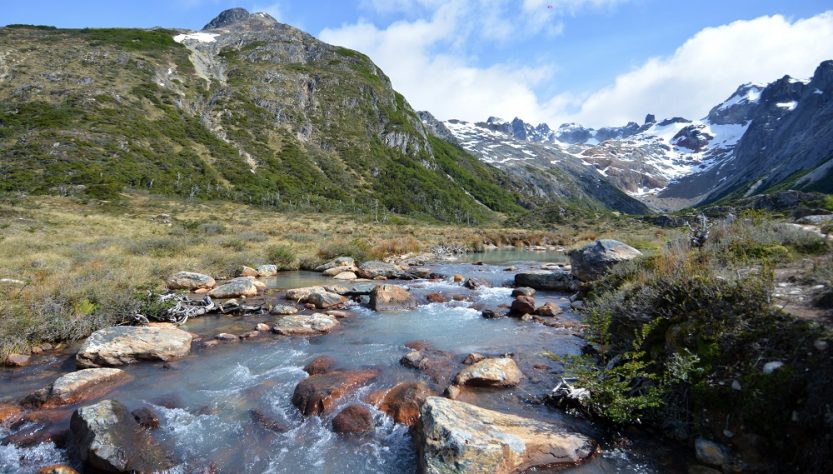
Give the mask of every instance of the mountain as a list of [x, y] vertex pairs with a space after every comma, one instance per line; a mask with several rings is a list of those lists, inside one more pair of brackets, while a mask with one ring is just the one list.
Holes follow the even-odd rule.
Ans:
[[124, 189], [204, 199], [227, 199], [279, 207], [355, 211], [377, 209], [449, 221], [480, 221], [523, 209], [519, 203], [529, 204], [518, 181], [429, 133], [403, 96], [394, 91], [387, 76], [364, 55], [355, 51], [326, 44], [265, 14], [235, 9], [222, 12], [200, 31], [153, 29], [66, 29], [25, 25], [0, 27], [0, 143], [4, 156], [0, 164], [0, 191], [75, 195], [115, 200]]

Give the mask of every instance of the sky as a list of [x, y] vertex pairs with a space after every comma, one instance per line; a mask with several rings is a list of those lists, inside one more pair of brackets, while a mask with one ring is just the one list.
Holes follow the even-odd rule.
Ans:
[[255, 0], [185, 0], [97, 1], [30, 0], [4, 3], [0, 16], [0, 24], [26, 23], [68, 27], [166, 27], [198, 30], [223, 9], [240, 6], [251, 11], [263, 11], [326, 42], [366, 52], [387, 74], [416, 110], [428, 110], [439, 118], [478, 121], [494, 116], [511, 119], [517, 116], [531, 123], [545, 122], [554, 127], [569, 121], [595, 127], [621, 125], [631, 120], [641, 123], [648, 112], [660, 118], [678, 116], [700, 119], [744, 82], [767, 83], [786, 75], [807, 79], [822, 60], [833, 59], [833, 3], [829, 0], [557, 0]]

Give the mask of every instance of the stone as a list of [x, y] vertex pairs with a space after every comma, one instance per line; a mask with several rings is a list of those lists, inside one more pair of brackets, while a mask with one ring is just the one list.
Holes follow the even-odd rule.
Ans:
[[529, 296], [531, 297], [535, 295], [536, 291], [534, 288], [528, 287], [518, 287], [514, 288], [511, 294], [512, 297], [522, 296]]
[[773, 373], [776, 370], [780, 368], [784, 365], [784, 363], [780, 361], [771, 361], [766, 363], [763, 367], [763, 373], [768, 375]]
[[318, 309], [326, 309], [335, 307], [344, 304], [348, 299], [336, 293], [329, 292], [322, 289], [322, 291], [311, 292], [306, 298], [304, 302], [312, 304]]
[[67, 465], [63, 464], [56, 464], [43, 467], [37, 471], [37, 474], [80, 474], [75, 469]]
[[355, 267], [355, 260], [350, 257], [345, 257], [341, 256], [343, 257], [338, 257], [330, 261], [315, 268], [314, 271], [319, 272], [323, 272], [332, 268], [339, 267]]
[[133, 377], [123, 370], [115, 368], [90, 368], [67, 373], [55, 380], [46, 390], [45, 407], [51, 407], [76, 403], [103, 396], [114, 388], [130, 381]]
[[231, 280], [211, 290], [208, 295], [214, 298], [224, 299], [244, 296], [248, 297], [255, 296], [259, 293], [259, 289], [254, 280], [246, 277], [240, 277]]
[[494, 387], [511, 387], [519, 384], [523, 375], [514, 360], [510, 358], [487, 358], [473, 364], [460, 371], [455, 379], [455, 383], [459, 385], [483, 386]]
[[274, 325], [272, 329], [274, 333], [290, 336], [313, 336], [326, 334], [336, 327], [339, 323], [335, 317], [320, 313], [315, 313], [311, 315], [293, 315], [280, 318]]
[[718, 470], [707, 466], [699, 465], [692, 465], [687, 469], [688, 474], [722, 474], [723, 472], [722, 470]]
[[449, 385], [444, 392], [444, 396], [452, 400], [456, 400], [461, 395], [462, 391], [460, 387], [456, 385]]
[[495, 319], [499, 318], [504, 317], [504, 315], [494, 310], [488, 309], [481, 311], [481, 316], [486, 319]]
[[424, 372], [433, 380], [438, 383], [447, 383], [452, 374], [452, 361], [448, 354], [438, 351], [425, 349], [423, 350], [412, 350], [400, 359], [400, 364], [404, 366], [416, 369]]
[[187, 290], [210, 289], [216, 286], [216, 281], [211, 276], [199, 273], [183, 271], [176, 273], [167, 279], [167, 287], [172, 290], [176, 290], [183, 289]]
[[386, 311], [409, 310], [417, 307], [417, 303], [415, 299], [405, 288], [395, 285], [386, 285], [378, 285], [370, 294], [370, 308], [376, 311]]
[[330, 268], [322, 272], [326, 276], [330, 276], [332, 277], [344, 272], [354, 272], [358, 270], [354, 265], [349, 265], [345, 266], [339, 266]]
[[296, 386], [292, 398], [292, 404], [307, 416], [320, 416], [330, 411], [341, 398], [355, 391], [363, 385], [377, 377], [378, 371], [371, 369], [350, 371], [333, 371], [322, 374], [313, 375], [303, 380]]
[[296, 306], [282, 305], [275, 305], [270, 309], [270, 314], [277, 315], [290, 315], [297, 314], [298, 310]]
[[324, 312], [326, 313], [325, 314], [335, 317], [338, 319], [342, 319], [354, 316], [354, 313], [348, 311], [340, 310], [328, 310]]
[[423, 380], [416, 382], [403, 382], [398, 384], [386, 392], [377, 405], [377, 408], [388, 415], [397, 423], [412, 427], [417, 421], [419, 417], [419, 411], [422, 405], [429, 396], [434, 396], [435, 394]]
[[277, 433], [283, 433], [290, 430], [289, 426], [272, 416], [258, 409], [253, 409], [249, 411], [252, 421], [267, 430]]
[[533, 314], [535, 311], [535, 301], [533, 297], [521, 295], [517, 297], [513, 300], [510, 308], [510, 312], [514, 315], [518, 315]]
[[539, 307], [535, 310], [535, 314], [540, 316], [549, 317], [553, 317], [559, 315], [561, 312], [561, 308], [554, 303], [549, 302]]
[[319, 356], [304, 367], [303, 370], [310, 375], [316, 375], [323, 374], [331, 370], [335, 364], [335, 360], [331, 357], [327, 356]]
[[639, 257], [643, 254], [636, 249], [616, 240], [604, 239], [591, 243], [580, 249], [574, 250], [569, 253], [572, 270], [572, 274], [581, 281], [592, 281], [601, 278], [613, 265]]
[[466, 279], [465, 278], [463, 275], [459, 274], [454, 274], [452, 278], [453, 282], [458, 283], [458, 282], [462, 282]]
[[29, 365], [31, 361], [31, 356], [23, 354], [11, 353], [6, 358], [4, 362], [7, 367], [23, 367]]
[[393, 279], [403, 276], [403, 271], [399, 266], [389, 263], [378, 261], [369, 261], [361, 264], [358, 269], [357, 275], [363, 278], [372, 279], [382, 278], [383, 279]]
[[520, 273], [516, 274], [514, 281], [516, 286], [532, 288], [538, 290], [572, 292], [578, 289], [580, 282], [571, 274], [562, 270], [549, 271], [545, 270]]
[[24, 411], [22, 407], [18, 405], [11, 404], [5, 403], [0, 403], [0, 426], [6, 426], [13, 423], [15, 421], [20, 418]]
[[361, 283], [357, 284], [354, 284], [340, 291], [335, 291], [344, 296], [354, 297], [361, 296], [369, 296], [372, 291], [377, 285], [374, 283]]
[[695, 453], [697, 460], [705, 464], [713, 466], [722, 466], [728, 463], [729, 460], [728, 451], [726, 447], [715, 442], [701, 437], [695, 438]]
[[422, 407], [419, 434], [421, 469], [427, 473], [486, 473], [503, 474], [523, 472], [535, 467], [550, 467], [579, 463], [594, 453], [597, 444], [585, 435], [569, 431], [561, 426], [480, 408], [469, 404], [440, 397], [429, 397]]
[[356, 280], [359, 277], [353, 272], [349, 271], [347, 272], [343, 272], [339, 273], [332, 278], [339, 280], [348, 281]]
[[326, 291], [323, 287], [319, 286], [313, 287], [307, 287], [291, 289], [286, 291], [285, 298], [288, 300], [292, 300], [297, 302], [301, 302], [306, 300], [309, 295], [314, 292], [319, 292]]
[[148, 407], [143, 407], [130, 412], [136, 422], [142, 427], [148, 429], [153, 429], [158, 428], [160, 424], [160, 420], [158, 415], [155, 411]]
[[440, 293], [430, 293], [426, 295], [426, 300], [430, 303], [444, 303], [448, 301], [446, 297], [442, 294]]
[[261, 265], [256, 268], [256, 277], [272, 277], [277, 275], [278, 271], [278, 266], [271, 264], [264, 264], [266, 265]]
[[351, 404], [335, 416], [332, 422], [333, 431], [339, 433], [366, 433], [374, 431], [374, 427], [372, 415], [366, 407], [356, 404]]
[[487, 357], [482, 354], [478, 353], [469, 353], [463, 361], [463, 364], [467, 365], [471, 365], [486, 359], [486, 358]]
[[268, 324], [262, 323], [258, 323], [255, 329], [260, 332], [267, 332], [271, 330], [271, 329]]
[[237, 275], [240, 277], [256, 277], [258, 274], [257, 270], [253, 268], [247, 266], [243, 266], [238, 270]]
[[261, 333], [260, 331], [254, 330], [253, 331], [249, 331], [239, 335], [239, 339], [242, 340], [247, 340], [255, 338], [260, 337]]
[[479, 278], [472, 277], [466, 280], [463, 284], [464, 287], [469, 289], [474, 290], [478, 289], [482, 287], [488, 287], [491, 285], [487, 281]]
[[215, 339], [220, 341], [223, 342], [239, 342], [240, 338], [236, 335], [228, 333], [220, 333], [215, 336]]
[[80, 368], [109, 367], [129, 364], [141, 361], [168, 361], [185, 356], [190, 352], [193, 335], [176, 327], [158, 326], [117, 326], [99, 330], [93, 333], [83, 344], [76, 355], [76, 363]]
[[104, 400], [93, 405], [79, 408], [73, 413], [70, 423], [70, 435], [74, 442], [69, 445], [76, 447], [78, 457], [87, 469], [108, 472], [155, 472], [172, 468], [175, 464], [170, 457], [136, 421], [124, 405], [117, 401]]

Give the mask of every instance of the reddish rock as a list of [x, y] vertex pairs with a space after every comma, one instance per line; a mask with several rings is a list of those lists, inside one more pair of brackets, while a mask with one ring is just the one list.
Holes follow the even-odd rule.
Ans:
[[335, 360], [331, 357], [327, 356], [321, 356], [314, 359], [302, 369], [310, 375], [316, 375], [323, 374], [331, 370], [335, 364]]
[[239, 269], [238, 273], [238, 277], [257, 277], [258, 273], [256, 269], [247, 266], [243, 266]]
[[365, 369], [353, 371], [335, 371], [317, 375], [313, 375], [301, 381], [296, 387], [291, 401], [304, 415], [315, 416], [327, 413], [336, 403], [339, 399], [353, 392], [363, 385], [372, 380], [378, 375], [378, 371], [373, 369]]
[[426, 295], [426, 300], [430, 303], [444, 303], [448, 301], [448, 299], [443, 295], [439, 293], [430, 293]]
[[411, 351], [399, 360], [402, 365], [420, 370], [427, 374], [433, 380], [437, 383], [443, 384], [450, 380], [453, 370], [453, 365], [450, 355], [437, 351], [423, 350], [425, 351]]
[[20, 406], [12, 404], [0, 403], [0, 425], [6, 425], [10, 424], [19, 419], [24, 410]]
[[454, 274], [452, 278], [454, 282], [462, 282], [466, 279], [465, 278], [463, 275], [459, 274]]
[[274, 417], [257, 409], [251, 409], [249, 413], [253, 421], [264, 429], [278, 433], [283, 433], [289, 431], [290, 427], [284, 423], [278, 420]]
[[530, 296], [520, 295], [514, 299], [511, 305], [510, 309], [513, 314], [518, 315], [531, 314], [535, 313], [535, 303], [534, 298]]
[[31, 358], [29, 355], [19, 354], [13, 354], [8, 355], [5, 361], [5, 365], [9, 367], [22, 367], [27, 366], [31, 362]]
[[256, 330], [262, 332], [269, 332], [271, 329], [269, 325], [264, 323], [258, 323], [256, 326]]
[[552, 317], [556, 316], [561, 313], [561, 308], [554, 303], [549, 302], [536, 309], [535, 314], [546, 317]]
[[80, 474], [75, 469], [69, 466], [62, 464], [57, 464], [44, 467], [37, 471], [37, 474]]
[[430, 343], [426, 341], [417, 340], [415, 341], [410, 341], [405, 343], [404, 346], [408, 348], [413, 350], [420, 351], [426, 349], [430, 346]]
[[240, 334], [240, 339], [242, 339], [246, 340], [256, 338], [260, 336], [261, 332], [254, 330], [255, 331], [250, 331], [241, 335]]
[[455, 301], [467, 301], [470, 299], [465, 295], [459, 294], [455, 294], [451, 296], [451, 299]]
[[159, 428], [160, 422], [159, 417], [157, 413], [148, 407], [144, 407], [132, 411], [131, 414], [137, 423], [144, 428], [151, 429]]
[[374, 428], [372, 416], [370, 412], [366, 407], [357, 404], [353, 404], [344, 409], [333, 419], [332, 423], [333, 431], [339, 433], [365, 433], [372, 432]]
[[381, 410], [393, 418], [395, 422], [409, 426], [413, 426], [419, 418], [419, 411], [426, 398], [435, 394], [424, 381], [418, 382], [403, 382], [390, 389], [376, 405]]
[[404, 288], [400, 286], [387, 284], [377, 286], [371, 291], [370, 298], [370, 307], [375, 311], [396, 311], [413, 309], [417, 307], [417, 303], [413, 296]]
[[479, 353], [471, 353], [463, 360], [463, 364], [467, 365], [471, 365], [487, 358], [483, 355]]
[[57, 425], [39, 426], [35, 425], [23, 429], [3, 439], [4, 443], [9, 444], [13, 444], [20, 447], [29, 447], [44, 443], [53, 443], [59, 447], [65, 447], [68, 433], [67, 425]]

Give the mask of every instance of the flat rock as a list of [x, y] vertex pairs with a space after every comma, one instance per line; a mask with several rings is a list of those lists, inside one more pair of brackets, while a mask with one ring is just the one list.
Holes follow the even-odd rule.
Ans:
[[234, 298], [244, 296], [249, 297], [258, 295], [260, 289], [255, 280], [247, 277], [240, 277], [231, 280], [224, 284], [213, 289], [208, 293], [210, 297], [223, 299], [228, 298]]
[[351, 371], [333, 371], [317, 375], [313, 375], [301, 381], [295, 388], [291, 402], [306, 416], [316, 416], [324, 414], [330, 411], [339, 399], [353, 392], [378, 376], [378, 371], [370, 369]]
[[338, 293], [344, 296], [362, 296], [369, 295], [377, 285], [374, 283], [357, 283], [343, 289], [343, 291], [338, 291]]
[[402, 269], [398, 266], [393, 264], [379, 261], [367, 261], [360, 265], [357, 273], [359, 277], [370, 279], [384, 278], [391, 279], [400, 277], [403, 273]]
[[330, 268], [322, 272], [326, 276], [335, 276], [340, 273], [347, 272], [354, 272], [358, 270], [356, 266], [350, 265], [340, 266]]
[[326, 334], [336, 327], [339, 323], [335, 317], [320, 313], [315, 313], [311, 315], [292, 315], [281, 318], [275, 322], [272, 329], [274, 333], [290, 336], [312, 336]]
[[28, 365], [31, 361], [31, 357], [29, 355], [13, 353], [7, 356], [4, 362], [5, 365], [9, 367], [23, 367]]
[[536, 292], [535, 288], [527, 287], [518, 287], [514, 288], [511, 294], [512, 297], [522, 296], [534, 296]]
[[639, 257], [643, 254], [636, 249], [616, 240], [602, 239], [589, 244], [582, 248], [569, 252], [573, 275], [581, 281], [592, 281], [601, 278], [613, 265]]
[[510, 358], [487, 358], [466, 367], [460, 371], [455, 379], [455, 383], [459, 385], [485, 386], [494, 387], [509, 387], [517, 385], [520, 381], [523, 375], [514, 360]]
[[167, 279], [167, 287], [172, 290], [184, 289], [188, 290], [207, 289], [213, 288], [216, 284], [215, 279], [210, 276], [200, 273], [183, 271], [176, 273]]
[[5, 403], [0, 403], [0, 426], [9, 424], [20, 417], [23, 413], [23, 408], [18, 405], [11, 404]]
[[82, 368], [88, 368], [125, 365], [141, 361], [168, 361], [187, 355], [190, 351], [193, 334], [174, 327], [162, 326], [118, 326], [100, 330], [93, 333], [83, 344], [76, 355], [76, 364]]
[[302, 302], [313, 304], [318, 309], [327, 309], [339, 306], [346, 302], [346, 298], [336, 293], [327, 291], [323, 289], [320, 291], [315, 291], [310, 293]]
[[286, 305], [276, 305], [271, 308], [270, 313], [274, 315], [292, 315], [298, 313], [298, 308], [294, 306]]
[[175, 464], [163, 449], [136, 421], [124, 405], [117, 401], [105, 400], [95, 404], [77, 409], [73, 414], [70, 423], [70, 434], [78, 456], [87, 470], [109, 472], [156, 472], [172, 468]]
[[338, 267], [342, 267], [346, 266], [351, 267], [355, 266], [355, 260], [350, 257], [338, 257], [330, 261], [315, 268], [314, 271], [319, 272], [323, 272], [332, 268]]
[[413, 309], [417, 307], [417, 303], [415, 299], [405, 288], [395, 285], [379, 285], [370, 293], [370, 308], [376, 311], [392, 311]]
[[326, 291], [323, 287], [319, 286], [315, 286], [311, 287], [307, 287], [291, 289], [286, 291], [285, 296], [286, 300], [292, 300], [297, 302], [301, 302], [305, 300], [311, 293], [316, 292], [321, 292]]
[[537, 290], [573, 292], [578, 289], [580, 282], [571, 274], [562, 270], [549, 271], [545, 270], [520, 273], [515, 275], [515, 285], [519, 287], [530, 288]]
[[595, 451], [596, 442], [582, 434], [571, 432], [558, 425], [506, 414], [439, 397], [429, 397], [421, 408], [421, 420], [419, 433], [422, 470], [427, 473], [486, 473], [503, 474], [523, 472], [531, 468], [580, 463]]
[[355, 273], [351, 271], [344, 271], [346, 272], [341, 272], [332, 277], [335, 278], [333, 279], [348, 281], [356, 280], [358, 278], [356, 274], [357, 273]]
[[364, 406], [356, 404], [351, 404], [335, 416], [332, 422], [333, 431], [339, 433], [366, 433], [374, 431], [374, 427], [372, 415], [368, 409]]
[[540, 316], [551, 317], [558, 316], [561, 312], [561, 308], [554, 303], [549, 302], [539, 307], [535, 310], [535, 314]]
[[46, 398], [46, 406], [57, 406], [80, 402], [103, 396], [117, 386], [128, 382], [133, 378], [127, 372], [116, 368], [90, 368], [68, 373], [56, 379], [48, 389], [49, 394]]

